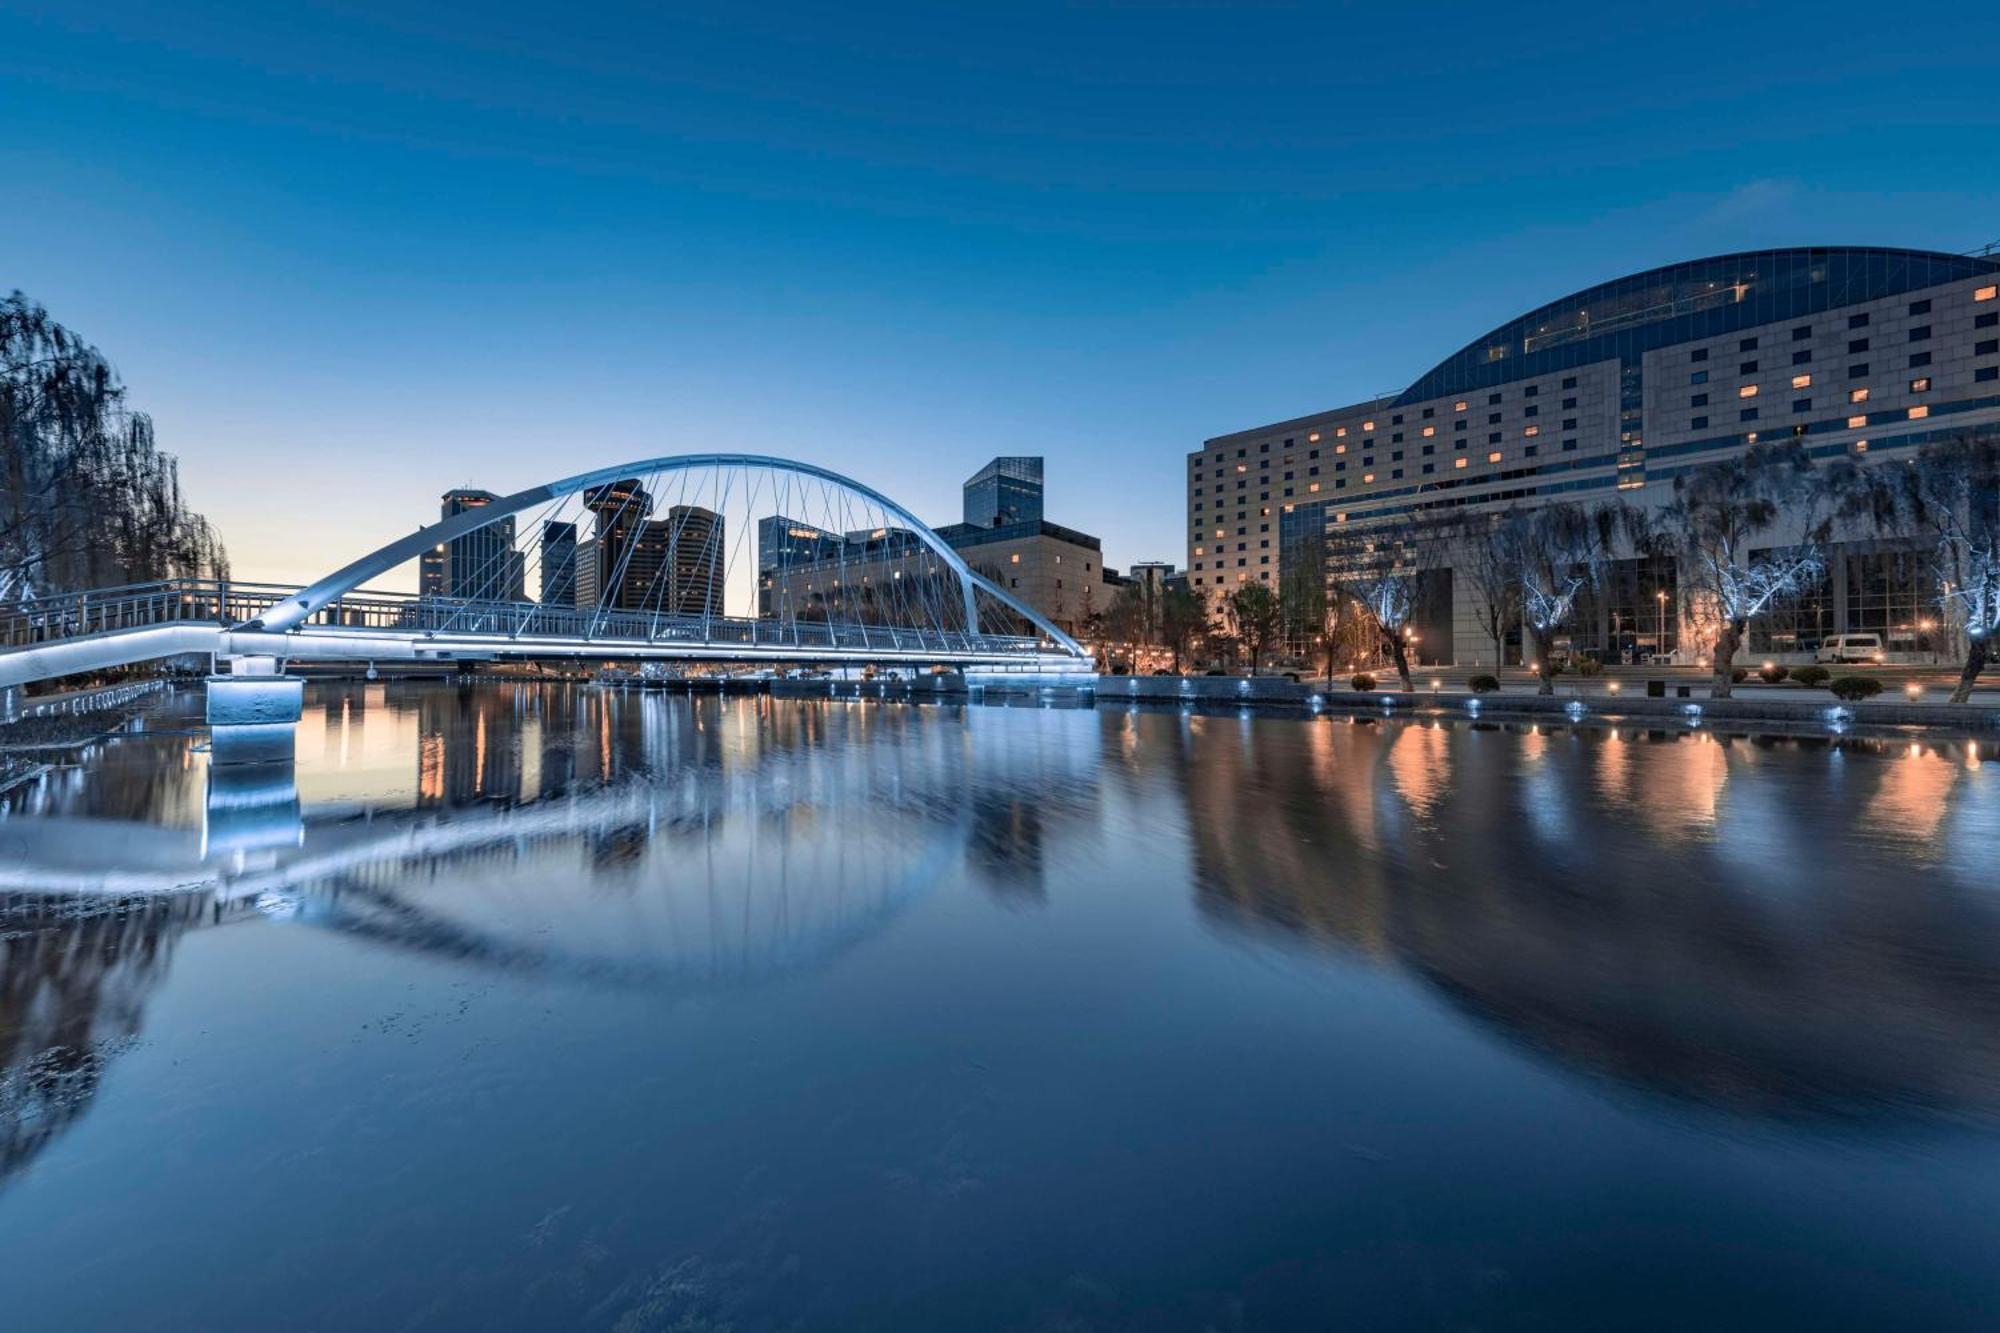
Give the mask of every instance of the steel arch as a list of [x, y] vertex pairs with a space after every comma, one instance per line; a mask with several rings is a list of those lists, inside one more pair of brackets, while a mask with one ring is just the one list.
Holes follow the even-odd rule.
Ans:
[[794, 473], [840, 486], [892, 513], [959, 575], [964, 591], [968, 627], [976, 633], [977, 619], [974, 590], [982, 590], [1017, 613], [1068, 654], [1083, 661], [1091, 656], [1080, 644], [1021, 601], [971, 569], [961, 556], [912, 512], [875, 489], [824, 467], [766, 455], [714, 453], [662, 456], [594, 470], [519, 492], [420, 529], [357, 559], [298, 592], [255, 619], [236, 627], [248, 631], [287, 632], [362, 584], [420, 556], [426, 550], [551, 501], [637, 474], [676, 472], [702, 467], [747, 467]]

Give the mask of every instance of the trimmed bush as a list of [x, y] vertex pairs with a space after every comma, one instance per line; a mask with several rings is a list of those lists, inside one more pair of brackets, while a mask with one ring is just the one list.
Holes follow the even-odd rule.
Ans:
[[1770, 663], [1759, 668], [1758, 676], [1764, 683], [1774, 685], [1780, 683], [1786, 679], [1790, 673], [1789, 668], [1782, 664]]
[[1603, 670], [1603, 664], [1599, 659], [1587, 656], [1579, 659], [1576, 665], [1577, 675], [1586, 678], [1593, 678], [1599, 676]]
[[1881, 681], [1871, 676], [1845, 676], [1833, 680], [1829, 688], [1836, 698], [1846, 701], [1859, 701], [1874, 697], [1882, 691]]
[[1731, 678], [1733, 683], [1744, 683], [1748, 678], [1749, 672], [1747, 668], [1743, 667], [1736, 667], [1731, 669]]
[[1470, 677], [1468, 681], [1468, 687], [1474, 694], [1482, 694], [1497, 691], [1500, 687], [1500, 682], [1495, 676], [1486, 674], [1478, 674]]
[[1354, 690], [1360, 692], [1373, 691], [1377, 685], [1376, 677], [1367, 673], [1358, 673], [1352, 677], [1351, 685]]
[[1817, 688], [1825, 684], [1830, 677], [1830, 673], [1826, 668], [1816, 665], [1806, 665], [1791, 671], [1791, 679], [1805, 688]]

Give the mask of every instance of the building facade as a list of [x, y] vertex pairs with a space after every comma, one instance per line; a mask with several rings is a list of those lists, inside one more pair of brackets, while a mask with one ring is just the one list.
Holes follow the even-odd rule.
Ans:
[[[1676, 475], [1763, 442], [1798, 439], [1814, 458], [1894, 459], [1969, 429], [2000, 426], [2000, 257], [1837, 246], [1745, 252], [1654, 269], [1583, 290], [1520, 316], [1461, 348], [1399, 393], [1213, 438], [1187, 456], [1187, 575], [1195, 590], [1214, 599], [1252, 580], [1279, 588], [1286, 552], [1338, 530], [1415, 515], [1449, 517], [1559, 501], [1666, 504]], [[1850, 535], [1834, 549], [1826, 585], [1752, 627], [1750, 648], [1767, 654], [1803, 651], [1826, 634], [1882, 629], [1895, 652], [1924, 653], [1926, 580], [1911, 544]], [[1614, 562], [1580, 618], [1574, 646], [1630, 657], [1683, 649], [1674, 570], [1634, 558]], [[1496, 653], [1477, 593], [1447, 563], [1427, 593], [1424, 660], [1491, 664]]]
[[1003, 456], [995, 458], [963, 485], [963, 523], [979, 527], [996, 527], [1038, 522], [1044, 517], [1044, 459], [1039, 456]]

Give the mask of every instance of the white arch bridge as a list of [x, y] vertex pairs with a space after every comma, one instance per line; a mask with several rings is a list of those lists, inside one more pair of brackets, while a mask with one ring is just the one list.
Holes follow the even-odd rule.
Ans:
[[[1028, 673], [1088, 673], [1091, 655], [1009, 589], [1004, 569], [974, 569], [951, 544], [882, 492], [821, 467], [763, 455], [695, 454], [661, 457], [585, 472], [503, 497], [476, 491], [452, 492], [445, 517], [353, 561], [307, 587], [206, 580], [177, 580], [0, 603], [0, 688], [188, 654], [329, 662], [556, 660], [931, 666]], [[376, 592], [364, 586], [414, 562], [419, 593]]]

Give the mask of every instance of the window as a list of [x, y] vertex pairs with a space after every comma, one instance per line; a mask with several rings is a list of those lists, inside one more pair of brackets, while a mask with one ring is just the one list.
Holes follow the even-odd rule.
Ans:
[[1435, 473], [1435, 465], [1432, 463], [1423, 463], [1421, 470], [1422, 474], [1429, 475]]
[[1454, 465], [1455, 469], [1463, 469], [1467, 467], [1468, 463], [1468, 459], [1462, 455], [1454, 459]]
[[1312, 432], [1307, 435], [1308, 443], [1317, 443], [1320, 439], [1320, 432]]
[[1372, 483], [1375, 479], [1374, 473], [1366, 473], [1361, 477], [1364, 484]]
[[1453, 410], [1456, 412], [1464, 412], [1468, 410], [1468, 403], [1463, 400], [1453, 403]]
[[1524, 435], [1528, 437], [1533, 437], [1539, 434], [1539, 425], [1528, 425], [1524, 431]]
[[1691, 354], [1691, 361], [1699, 363], [1707, 361], [1709, 357], [1709, 349], [1705, 348], [1697, 348]]
[[1916, 369], [1929, 366], [1931, 362], [1931, 354], [1927, 351], [1913, 354], [1909, 357], [1909, 368]]
[[1538, 405], [1530, 405], [1524, 410], [1524, 415], [1528, 417], [1534, 417], [1539, 415], [1539, 410]]
[[1422, 428], [1421, 435], [1426, 438], [1436, 436], [1436, 426], [1426, 426]]
[[1498, 450], [1489, 452], [1486, 460], [1491, 464], [1496, 464], [1502, 461], [1503, 454]]
[[1792, 357], [1792, 365], [1798, 365], [1810, 364], [1812, 360], [1812, 352], [1808, 349], [1800, 351], [1794, 353]]
[[1572, 430], [1577, 428], [1577, 418], [1565, 418], [1562, 423], [1562, 429], [1567, 430]]
[[1932, 303], [1928, 298], [1910, 303], [1908, 313], [1911, 317], [1927, 314], [1931, 311]]
[[1487, 415], [1487, 424], [1492, 425], [1499, 424], [1502, 418], [1501, 414], [1497, 413], [1492, 413]]
[[1790, 333], [1793, 341], [1802, 341], [1810, 339], [1812, 332], [1810, 326], [1795, 326]]
[[1795, 399], [1792, 404], [1792, 411], [1795, 413], [1801, 413], [1811, 411], [1811, 398], [1802, 398], [1800, 399]]
[[1690, 376], [1690, 384], [1703, 384], [1708, 382], [1708, 372], [1705, 370], [1694, 372]]
[[1488, 405], [1496, 405], [1501, 403], [1503, 396], [1500, 392], [1490, 393], [1487, 400]]
[[1561, 383], [1561, 388], [1566, 390], [1576, 388], [1578, 383], [1577, 378], [1572, 376], [1564, 378]]
[[2000, 286], [1990, 284], [1974, 290], [1973, 297], [1974, 302], [1981, 302], [1993, 300], [2000, 294]]
[[1399, 425], [1404, 423], [1404, 415], [1400, 413], [1392, 415], [1392, 425]]
[[1562, 450], [1566, 452], [1576, 451], [1578, 443], [1576, 439], [1570, 438], [1562, 441]]
[[1498, 444], [1502, 437], [1500, 432], [1491, 432], [1488, 436], [1488, 444]]
[[2000, 312], [1989, 312], [1975, 316], [1974, 328], [1985, 328], [1994, 327], [2000, 323]]
[[1706, 416], [1697, 416], [1692, 419], [1691, 424], [1691, 428], [1696, 429], [1706, 429], [1709, 424], [1709, 418]]
[[1706, 393], [1692, 395], [1690, 401], [1690, 407], [1695, 408], [1708, 406], [1710, 396]]
[[1758, 419], [1759, 409], [1755, 407], [1740, 410], [1739, 417], [1739, 421], [1753, 421]]
[[1853, 363], [1847, 369], [1847, 379], [1865, 378], [1869, 374], [1870, 368], [1868, 363]]
[[1401, 479], [1404, 474], [1404, 469], [1400, 468], [1392, 469], [1391, 479]]
[[1990, 366], [1975, 369], [1974, 382], [1989, 382], [2000, 378], [2000, 366]]
[[1759, 361], [1752, 360], [1741, 363], [1739, 367], [1739, 374], [1754, 374], [1758, 372], [1759, 366]]
[[1742, 339], [1739, 343], [1739, 352], [1746, 352], [1756, 350], [1758, 346], [1758, 338], [1754, 336]]
[[1974, 352], [1976, 356], [1993, 355], [2000, 351], [2000, 339], [1989, 339], [1981, 341], [1975, 345]]
[[1931, 409], [1926, 405], [1918, 405], [1908, 408], [1907, 415], [1909, 419], [1922, 419], [1928, 417]]
[[1759, 393], [1759, 386], [1754, 383], [1741, 385], [1737, 391], [1737, 396], [1742, 399], [1754, 397]]
[[1909, 383], [1908, 391], [1912, 393], [1922, 393], [1927, 392], [1931, 389], [1932, 383], [1929, 376], [1912, 379]]
[[1848, 399], [1850, 403], [1860, 403], [1868, 401], [1871, 392], [1867, 387], [1854, 389], [1849, 392]]
[[1524, 397], [1533, 397], [1538, 396], [1539, 390], [1539, 386], [1535, 385], [1529, 385], [1524, 391]]
[[1370, 432], [1374, 431], [1376, 424], [1374, 421], [1364, 421], [1362, 429], [1366, 432]]
[[1567, 397], [1562, 400], [1561, 407], [1565, 410], [1573, 410], [1577, 404], [1577, 399], [1574, 397]]
[[1435, 409], [1432, 407], [1425, 407], [1422, 411], [1422, 417], [1429, 420], [1435, 416]]
[[1846, 424], [1849, 429], [1857, 429], [1864, 428], [1867, 424], [1867, 419], [1866, 415], [1857, 415], [1848, 417]]
[[1863, 312], [1849, 317], [1847, 327], [1851, 330], [1867, 327], [1870, 321], [1870, 314]]
[[1010, 563], [1017, 565], [1020, 563], [1020, 557], [1019, 553], [1015, 553], [1010, 556]]
[[1348, 435], [1348, 429], [1343, 426], [1336, 428], [1335, 434], [1337, 439], [1344, 438]]
[[1847, 347], [1848, 353], [1850, 355], [1865, 353], [1870, 350], [1870, 340], [1866, 338], [1849, 340]]
[[1794, 376], [1791, 381], [1791, 386], [1794, 390], [1809, 388], [1812, 383], [1812, 376], [1808, 373]]
[[1912, 342], [1924, 341], [1930, 339], [1932, 330], [1930, 325], [1912, 327], [1909, 331], [1908, 340]]

